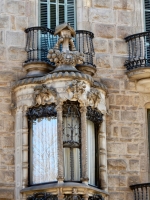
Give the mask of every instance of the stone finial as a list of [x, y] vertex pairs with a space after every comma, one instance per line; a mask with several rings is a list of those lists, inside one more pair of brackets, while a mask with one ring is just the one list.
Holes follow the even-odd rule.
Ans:
[[[83, 64], [84, 58], [84, 54], [77, 51], [76, 50], [73, 39], [71, 38], [75, 36], [75, 32], [73, 28], [67, 23], [66, 23], [56, 26], [54, 35], [58, 35], [59, 36], [58, 40], [53, 49], [50, 49], [48, 54], [47, 57], [50, 61], [55, 63], [56, 67], [56, 68], [54, 71], [54, 72], [59, 71], [76, 71], [78, 70], [74, 67], [78, 64]], [[60, 51], [61, 48], [60, 48], [62, 44], [62, 51], [61, 49]]]

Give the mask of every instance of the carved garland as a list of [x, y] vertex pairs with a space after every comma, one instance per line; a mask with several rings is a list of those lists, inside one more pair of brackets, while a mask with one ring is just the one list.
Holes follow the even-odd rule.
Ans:
[[103, 114], [101, 112], [94, 108], [94, 109], [90, 106], [88, 106], [87, 109], [87, 114], [86, 115], [88, 120], [92, 121], [96, 124], [98, 124], [102, 123], [103, 119], [102, 120]]

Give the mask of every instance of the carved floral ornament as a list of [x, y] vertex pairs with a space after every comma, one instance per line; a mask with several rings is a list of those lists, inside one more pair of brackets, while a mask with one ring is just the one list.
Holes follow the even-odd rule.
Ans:
[[98, 104], [102, 101], [101, 93], [95, 88], [91, 88], [90, 91], [87, 92], [86, 86], [86, 82], [78, 80], [72, 80], [74, 81], [69, 81], [66, 85], [65, 91], [67, 92], [67, 95], [62, 93], [63, 94], [58, 94], [58, 93], [55, 88], [51, 87], [47, 87], [47, 86], [43, 84], [44, 85], [36, 86], [34, 89], [34, 106], [44, 105], [58, 102], [59, 101], [63, 102], [62, 103], [67, 100], [77, 100], [81, 103], [85, 105], [90, 106], [93, 108], [98, 108]]

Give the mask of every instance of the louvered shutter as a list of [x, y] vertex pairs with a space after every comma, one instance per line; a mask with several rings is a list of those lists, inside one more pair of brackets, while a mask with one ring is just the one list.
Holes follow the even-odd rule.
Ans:
[[[146, 31], [150, 31], [150, 0], [145, 0], [145, 29]], [[150, 63], [150, 38], [148, 37], [146, 37], [146, 48], [147, 46], [146, 54], [147, 62]]]

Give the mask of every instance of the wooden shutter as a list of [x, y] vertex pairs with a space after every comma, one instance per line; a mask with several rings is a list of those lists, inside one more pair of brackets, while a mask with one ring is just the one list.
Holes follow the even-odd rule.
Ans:
[[47, 0], [41, 0], [40, 7], [40, 26], [48, 27], [47, 20], [48, 13], [47, 10]]
[[145, 0], [145, 29], [146, 31], [150, 31], [150, 0]]

